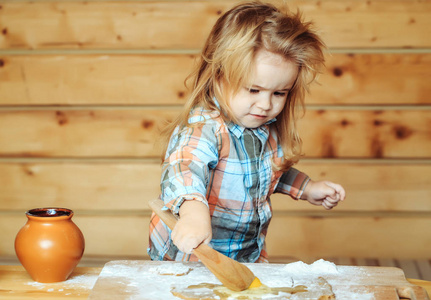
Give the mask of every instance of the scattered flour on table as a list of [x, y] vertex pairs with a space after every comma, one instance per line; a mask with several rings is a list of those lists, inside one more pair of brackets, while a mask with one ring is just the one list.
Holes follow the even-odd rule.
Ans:
[[140, 266], [133, 264], [126, 265], [116, 264], [116, 265], [103, 268], [102, 273], [105, 277], [117, 277], [126, 276], [131, 273], [134, 273], [140, 271]]
[[375, 300], [374, 294], [373, 293], [355, 292], [350, 290], [348, 291], [344, 290], [342, 291], [336, 291], [335, 293], [336, 299], [361, 300]]
[[[39, 289], [44, 289], [48, 287], [47, 291], [50, 292], [57, 290], [59, 291], [63, 291], [63, 288], [75, 289], [90, 290], [94, 287], [96, 280], [97, 282], [98, 275], [75, 275], [77, 276], [72, 276], [68, 279], [66, 281], [54, 283], [42, 283], [34, 281], [30, 281], [25, 284], [33, 286]], [[61, 288], [56, 289], [56, 286]]]

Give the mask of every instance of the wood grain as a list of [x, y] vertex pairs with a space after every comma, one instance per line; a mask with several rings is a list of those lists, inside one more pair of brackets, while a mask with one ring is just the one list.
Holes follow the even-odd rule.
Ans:
[[[115, 211], [119, 214], [130, 213], [134, 211], [148, 211], [147, 201], [158, 197], [161, 167], [158, 161], [116, 162], [73, 162], [61, 161], [59, 162], [18, 162], [0, 163], [0, 211], [7, 212], [25, 211], [35, 207], [55, 206], [72, 208], [77, 211], [88, 211], [109, 212]], [[303, 160], [295, 167], [317, 180], [329, 179], [342, 184], [347, 192], [347, 199], [333, 211], [354, 212], [404, 212], [413, 214], [419, 211], [431, 212], [429, 180], [431, 176], [431, 165], [422, 163], [378, 162], [373, 161], [363, 162], [311, 161]], [[280, 194], [274, 194], [271, 198], [275, 212], [304, 211], [322, 212], [322, 208], [310, 205], [307, 201], [293, 201], [290, 197]]]
[[[186, 54], [115, 54], [108, 55], [84, 54], [55, 55], [8, 55], [0, 56], [0, 105], [174, 105], [183, 104], [187, 99], [188, 91], [184, 85], [184, 81], [195, 62], [196, 55]], [[368, 104], [376, 105], [385, 104], [400, 105], [431, 104], [431, 85], [431, 53], [406, 53], [402, 54], [386, 53], [364, 54], [336, 54], [327, 54], [326, 73], [319, 77], [319, 84], [312, 85], [311, 93], [306, 99], [307, 104], [363, 105]]]
[[123, 157], [127, 156], [140, 157], [160, 157], [159, 151], [155, 146], [159, 133], [158, 127], [166, 121], [177, 115], [178, 111], [174, 110], [148, 109], [135, 109], [129, 108], [125, 110], [57, 110], [35, 111], [6, 111], [0, 112], [0, 127], [4, 124], [3, 130], [0, 134], [0, 146], [3, 150], [3, 156], [56, 157], [60, 156], [103, 157]]
[[326, 72], [318, 78], [319, 85], [312, 85], [311, 94], [306, 100], [307, 104], [367, 105], [392, 104], [392, 105], [407, 104], [413, 105], [430, 104], [429, 82], [431, 81], [431, 54], [416, 54], [404, 53], [400, 54], [388, 53], [361, 54], [352, 52], [347, 54], [337, 54], [327, 55]]
[[[158, 143], [159, 129], [165, 121], [172, 120], [179, 112], [175, 109], [147, 109], [68, 110], [22, 110], [0, 111], [0, 157], [160, 157], [160, 150]], [[304, 142], [304, 152], [307, 157], [342, 158], [429, 158], [431, 146], [431, 115], [428, 110], [413, 109], [409, 110], [351, 110], [347, 109], [335, 110], [313, 110], [309, 109], [299, 124], [299, 129]]]
[[413, 158], [428, 157], [431, 149], [431, 136], [427, 129], [431, 127], [431, 113], [427, 110], [354, 110], [343, 109], [337, 110], [308, 110], [304, 119], [299, 122], [299, 130], [304, 143], [304, 152], [306, 156], [313, 157], [339, 158], [346, 157], [397, 158], [406, 157]]
[[50, 206], [71, 207], [75, 210], [88, 210], [107, 211], [111, 210], [134, 211], [148, 209], [147, 201], [157, 197], [159, 193], [160, 176], [161, 168], [159, 162], [114, 163], [109, 161], [104, 163], [91, 163], [81, 162], [69, 163], [65, 162], [43, 163], [0, 163], [0, 181], [4, 183], [0, 185], [0, 210], [7, 211], [21, 210], [25, 211], [33, 207], [45, 207]]
[[29, 275], [23, 267], [19, 265], [10, 266], [8, 265], [2, 265], [0, 268], [0, 272], [2, 280], [0, 282], [0, 298], [5, 299], [40, 299], [68, 299], [70, 300], [87, 299], [94, 285], [101, 270], [101, 268], [80, 267], [75, 268], [68, 281], [56, 283], [47, 283], [41, 284], [33, 281]]
[[176, 105], [184, 103], [187, 93], [183, 82], [191, 69], [194, 59], [192, 55], [126, 55], [116, 54], [112, 55], [25, 55], [0, 56], [3, 66], [0, 70], [0, 105], [97, 105], [105, 104], [113, 105]]
[[267, 245], [269, 256], [288, 256], [297, 258], [326, 257], [370, 257], [389, 258], [394, 257], [408, 259], [413, 257], [420, 258], [429, 258], [428, 250], [431, 245], [431, 236], [429, 232], [431, 221], [429, 217], [413, 217], [408, 218], [394, 217], [381, 218], [377, 217], [356, 217], [347, 215], [341, 218], [321, 217], [302, 217], [286, 216], [274, 217], [268, 231]]
[[[136, 48], [159, 49], [174, 48], [181, 49], [200, 48], [218, 16], [239, 1], [168, 1], [164, 2], [112, 1], [95, 1], [77, 2], [73, 1], [51, 2], [20, 2], [3, 2], [0, 14], [2, 33], [0, 40], [0, 48], [7, 49], [79, 49]], [[427, 1], [353, 1], [343, 1], [331, 0], [323, 1], [289, 1], [289, 7], [293, 10], [300, 6], [308, 20], [314, 20], [329, 47], [344, 48], [425, 48], [431, 46], [429, 36], [431, 3]], [[172, 26], [181, 30], [171, 30]]]

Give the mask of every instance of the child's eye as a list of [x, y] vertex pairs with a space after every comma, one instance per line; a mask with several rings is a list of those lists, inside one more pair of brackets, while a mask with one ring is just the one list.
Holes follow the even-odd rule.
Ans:
[[255, 94], [259, 93], [259, 90], [257, 89], [250, 88], [249, 91], [250, 93]]
[[279, 97], [283, 97], [287, 95], [287, 92], [274, 92], [274, 95]]

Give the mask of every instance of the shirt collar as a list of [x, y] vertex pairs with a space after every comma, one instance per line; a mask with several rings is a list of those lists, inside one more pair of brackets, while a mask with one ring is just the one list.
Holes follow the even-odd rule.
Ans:
[[[241, 136], [244, 132], [246, 128], [233, 122], [229, 122], [227, 125], [227, 126], [231, 133], [235, 135], [238, 138], [242, 137]], [[268, 134], [268, 129], [267, 125], [268, 125], [276, 121], [276, 118], [274, 118], [268, 121], [264, 124], [259, 127], [255, 128], [250, 128], [250, 130], [260, 133]]]

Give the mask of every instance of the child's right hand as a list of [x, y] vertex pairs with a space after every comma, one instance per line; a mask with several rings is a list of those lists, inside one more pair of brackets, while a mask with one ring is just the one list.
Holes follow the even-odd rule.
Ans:
[[196, 200], [186, 200], [181, 206], [179, 212], [180, 217], [176, 225], [173, 230], [171, 235], [173, 243], [177, 246], [179, 250], [190, 255], [191, 251], [202, 243], [208, 244], [211, 240], [212, 236], [211, 221], [209, 211], [207, 206], [201, 202]]

